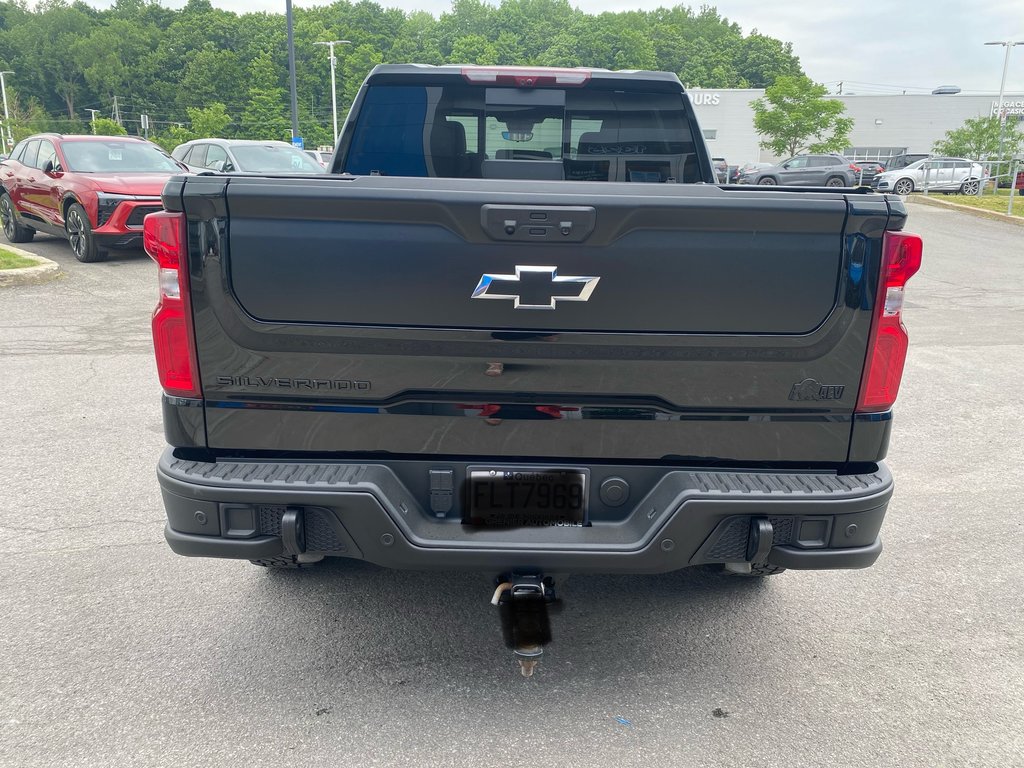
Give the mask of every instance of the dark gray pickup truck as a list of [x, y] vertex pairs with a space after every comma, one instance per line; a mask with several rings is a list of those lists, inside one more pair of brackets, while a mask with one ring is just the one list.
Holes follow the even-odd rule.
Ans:
[[406, 569], [476, 569], [499, 575], [507, 596], [548, 596], [552, 572], [653, 573], [712, 563], [745, 574], [871, 566], [881, 551], [879, 532], [894, 485], [884, 458], [907, 346], [901, 315], [904, 282], [920, 267], [921, 239], [902, 231], [907, 215], [900, 200], [861, 189], [719, 187], [687, 96], [674, 74], [642, 72], [391, 65], [377, 67], [366, 80], [344, 127], [330, 176], [318, 177], [201, 175], [175, 178], [164, 188], [164, 212], [145, 219], [146, 248], [159, 265], [162, 298], [153, 321], [168, 449], [158, 463], [170, 547], [181, 555], [248, 559], [265, 566], [299, 566], [335, 555]]

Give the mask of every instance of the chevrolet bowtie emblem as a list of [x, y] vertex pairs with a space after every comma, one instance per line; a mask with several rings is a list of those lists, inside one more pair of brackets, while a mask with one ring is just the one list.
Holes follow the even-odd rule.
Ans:
[[594, 276], [559, 276], [555, 266], [517, 266], [514, 274], [483, 274], [472, 295], [473, 299], [493, 299], [512, 300], [514, 309], [554, 310], [558, 301], [573, 301], [584, 302], [588, 300], [601, 278]]

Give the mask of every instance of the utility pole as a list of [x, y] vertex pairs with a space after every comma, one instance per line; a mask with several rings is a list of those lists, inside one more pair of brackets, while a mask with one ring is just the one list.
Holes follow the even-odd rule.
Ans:
[[118, 102], [118, 97], [115, 95], [113, 99], [112, 120], [119, 125], [122, 124], [120, 112]]
[[90, 119], [92, 133], [95, 135], [96, 131], [95, 125], [96, 115], [99, 110], [95, 109], [88, 109], [84, 110], [90, 112], [91, 116], [91, 121]]
[[300, 135], [299, 131], [297, 97], [296, 72], [294, 40], [292, 0], [286, 0], [287, 45], [288, 49], [291, 113], [291, 132], [293, 140]]
[[333, 130], [334, 144], [336, 147], [338, 140], [338, 120], [336, 90], [336, 58], [334, 54], [334, 46], [352, 44], [347, 40], [336, 40], [338, 41], [320, 42], [316, 42], [315, 45], [324, 45], [329, 46], [329, 51], [331, 78], [332, 111], [333, 119]]
[[985, 45], [999, 45], [1006, 48], [1003, 69], [996, 110], [996, 114], [1000, 121], [999, 142], [999, 157], [1002, 158], [1003, 145], [1004, 139], [1005, 117], [1003, 113], [1003, 102], [1010, 55], [1012, 48], [1017, 45], [1024, 45], [1024, 41], [1000, 41], [986, 42]]
[[[0, 74], [0, 90], [2, 90], [2, 97], [4, 112], [4, 125], [6, 128], [6, 149], [10, 150], [14, 143], [10, 127], [10, 120], [5, 81], [5, 76], [8, 74], [14, 75], [14, 71], [2, 71]], [[0, 132], [0, 138], [2, 138], [2, 132]]]
[[843, 81], [839, 81], [838, 86], [838, 95], [842, 95], [843, 85]]

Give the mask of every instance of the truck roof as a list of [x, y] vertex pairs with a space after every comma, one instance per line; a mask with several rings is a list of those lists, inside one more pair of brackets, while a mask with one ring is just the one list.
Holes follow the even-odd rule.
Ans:
[[438, 65], [418, 64], [383, 64], [375, 66], [368, 76], [369, 80], [390, 76], [400, 75], [403, 80], [413, 77], [420, 77], [426, 80], [439, 77], [463, 77], [471, 81], [485, 83], [488, 74], [506, 80], [519, 82], [531, 76], [564, 78], [568, 80], [580, 75], [584, 76], [583, 82], [565, 83], [579, 85], [588, 80], [643, 82], [672, 86], [672, 90], [684, 91], [683, 86], [677, 75], [671, 72], [642, 70], [612, 70], [582, 67], [575, 68], [465, 65], [455, 64]]

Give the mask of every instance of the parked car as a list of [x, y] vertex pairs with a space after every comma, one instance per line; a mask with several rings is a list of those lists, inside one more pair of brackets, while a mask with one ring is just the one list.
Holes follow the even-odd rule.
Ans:
[[182, 162], [195, 172], [210, 171], [230, 173], [294, 173], [317, 174], [324, 172], [324, 168], [305, 152], [286, 142], [270, 140], [266, 141], [227, 139], [200, 139], [183, 143], [172, 150], [172, 157]]
[[161, 210], [161, 192], [170, 175], [183, 173], [184, 168], [157, 146], [139, 137], [40, 134], [25, 139], [16, 146], [8, 159], [0, 162], [0, 218], [6, 238], [13, 243], [30, 242], [37, 231], [68, 238], [77, 260], [92, 263], [105, 257], [107, 250], [142, 247], [143, 219], [149, 213]]
[[855, 174], [856, 176], [855, 183], [859, 186], [865, 185], [870, 186], [873, 179], [876, 175], [885, 171], [885, 166], [881, 163], [877, 161], [867, 160], [853, 160], [852, 165], [856, 166], [861, 170]]
[[762, 162], [749, 162], [738, 167], [733, 183], [748, 183], [741, 181], [742, 177], [760, 170], [773, 167], [774, 163]]
[[333, 155], [334, 153], [320, 150], [304, 150], [306, 154], [313, 158], [326, 171], [330, 166]]
[[845, 187], [854, 186], [861, 170], [846, 158], [837, 154], [810, 154], [795, 156], [778, 164], [741, 174], [739, 183], [743, 184]]
[[740, 170], [740, 166], [736, 165], [729, 165], [727, 173], [728, 183], [733, 184], [738, 183], [738, 179]]
[[984, 178], [984, 170], [982, 164], [963, 158], [934, 157], [918, 161], [898, 170], [889, 170], [874, 177], [871, 186], [879, 191], [891, 191], [901, 195], [906, 195], [925, 188], [926, 183], [929, 191], [954, 192], [958, 191], [964, 194], [977, 194], [980, 180]]
[[886, 171], [894, 171], [902, 169], [918, 161], [930, 158], [932, 154], [924, 153], [904, 153], [893, 157], [885, 163]]
[[725, 158], [719, 157], [712, 157], [712, 163], [717, 179], [719, 183], [728, 183], [728, 164]]

